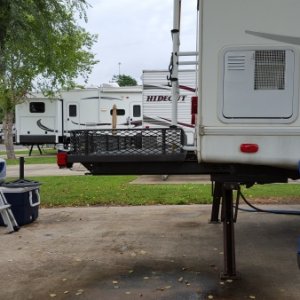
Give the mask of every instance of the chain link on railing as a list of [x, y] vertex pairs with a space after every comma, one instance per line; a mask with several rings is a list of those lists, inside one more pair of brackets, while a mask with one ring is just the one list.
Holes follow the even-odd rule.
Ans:
[[119, 129], [109, 130], [105, 129], [97, 130], [77, 130], [71, 131], [70, 136], [71, 153], [75, 155], [107, 155], [133, 155], [166, 155], [179, 154], [185, 151], [181, 148], [184, 144], [184, 133], [182, 129], [178, 128], [164, 128], [160, 129]]

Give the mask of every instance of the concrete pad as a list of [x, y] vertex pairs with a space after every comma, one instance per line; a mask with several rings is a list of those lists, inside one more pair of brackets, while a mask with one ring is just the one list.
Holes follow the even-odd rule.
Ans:
[[[55, 164], [26, 164], [25, 162], [24, 171], [25, 177], [53, 176], [71, 176], [84, 175], [89, 172], [84, 166], [79, 163], [73, 165], [72, 169], [61, 169]], [[130, 183], [132, 184], [187, 184], [185, 183], [199, 184], [210, 183], [210, 175], [147, 175], [137, 176], [137, 178]], [[10, 165], [6, 167], [7, 169], [7, 177], [19, 177], [19, 165]], [[300, 180], [289, 180], [289, 183], [294, 183], [299, 184]]]
[[144, 175], [140, 176], [131, 182], [131, 184], [181, 184], [190, 183], [197, 184], [210, 183], [210, 176], [208, 175]]
[[[222, 234], [222, 224], [208, 224], [211, 206], [199, 205], [185, 206], [102, 207], [70, 208], [40, 209], [40, 217], [36, 222], [22, 227], [19, 232], [7, 235], [4, 227], [0, 227], [0, 268], [1, 272], [0, 289], [0, 299], [86, 299], [90, 300], [99, 299], [166, 299], [170, 300], [191, 299], [262, 299], [266, 300], [283, 299], [300, 299], [300, 272], [298, 268], [296, 255], [300, 221], [299, 216], [292, 216], [256, 213], [240, 212], [236, 226], [237, 268], [240, 273], [240, 279], [232, 281], [220, 281], [219, 276], [223, 263]], [[283, 209], [291, 208], [300, 211], [300, 205], [279, 207]]]
[[[25, 177], [51, 176], [69, 176], [84, 175], [90, 172], [82, 165], [78, 163], [73, 165], [72, 169], [61, 169], [55, 164], [24, 164], [24, 171]], [[210, 176], [206, 175], [147, 175], [138, 176], [138, 177], [130, 183], [135, 184], [176, 184], [191, 183], [196, 184], [210, 183]], [[19, 165], [9, 165], [6, 172], [8, 177], [19, 177]]]
[[[24, 169], [24, 173], [25, 177], [46, 176], [68, 176], [85, 175], [86, 172], [88, 172], [86, 168], [83, 165], [79, 164], [74, 164], [72, 170], [65, 168], [66, 169], [61, 169], [55, 164], [26, 164], [25, 162]], [[19, 177], [19, 165], [9, 165], [7, 167], [6, 174], [7, 172], [7, 177]]]

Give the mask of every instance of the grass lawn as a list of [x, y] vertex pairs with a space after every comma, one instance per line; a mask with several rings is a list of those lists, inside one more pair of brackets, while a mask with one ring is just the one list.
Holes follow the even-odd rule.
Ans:
[[130, 184], [137, 176], [56, 176], [54, 177], [47, 177], [31, 178], [42, 183], [41, 192], [42, 205], [46, 207], [61, 206], [75, 206], [98, 205], [135, 205], [172, 204], [210, 203], [210, 193], [211, 189], [209, 184], [205, 184], [201, 185], [197, 184], [161, 185], [144, 185]]
[[19, 163], [19, 157], [23, 156], [25, 159], [25, 163], [28, 164], [51, 164], [51, 163], [55, 164], [56, 162], [56, 155], [57, 151], [55, 149], [49, 148], [51, 149], [45, 148], [47, 149], [42, 149], [42, 155], [40, 154], [38, 150], [33, 150], [31, 156], [27, 156], [29, 155], [29, 150], [25, 150], [17, 151], [15, 152], [17, 159], [6, 159], [6, 154], [6, 152], [4, 151], [0, 151], [0, 153], [1, 157], [5, 158], [6, 160], [6, 164], [9, 165], [18, 165]]
[[[42, 155], [55, 155], [57, 152], [57, 150], [53, 148], [41, 148], [42, 152]], [[16, 156], [28, 156], [29, 154], [29, 146], [28, 149], [20, 150], [15, 150], [15, 152]], [[35, 147], [32, 151], [32, 156], [41, 156], [39, 150], [38, 151]], [[0, 155], [3, 156], [7, 155], [6, 154], [6, 151], [0, 151]]]
[[[150, 185], [130, 184], [137, 176], [53, 176], [47, 177], [30, 178], [42, 182], [41, 191], [42, 207], [69, 206], [104, 205], [134, 205], [173, 204], [208, 204], [212, 201], [210, 184], [168, 184]], [[269, 184], [267, 185], [257, 185], [249, 189], [243, 188], [243, 192], [248, 199], [256, 203], [300, 203], [300, 184]], [[42, 156], [35, 150], [31, 156], [27, 158], [28, 152], [24, 151], [18, 151], [16, 155], [20, 156], [25, 155], [25, 164], [45, 164], [56, 163], [55, 149], [47, 149]], [[14, 165], [19, 164], [19, 159], [14, 160], [6, 160], [7, 165]]]
[[[52, 155], [54, 156], [35, 156], [25, 157], [25, 164], [55, 164], [56, 162], [56, 156]], [[6, 159], [6, 164], [9, 165], [18, 165], [19, 163], [19, 158], [15, 159]]]
[[290, 183], [288, 184], [276, 184], [256, 185], [248, 189], [244, 188], [242, 190], [247, 199], [251, 200], [252, 202], [268, 204], [268, 203], [277, 204], [300, 204], [300, 184], [294, 184]]
[[[29, 179], [36, 180], [42, 183], [41, 188], [41, 201], [43, 207], [71, 206], [106, 205], [147, 205], [162, 204], [166, 205], [179, 204], [207, 204], [211, 203], [211, 184], [164, 184], [152, 185], [130, 184], [137, 176], [53, 176], [51, 177], [34, 177]], [[300, 204], [300, 184], [274, 184], [270, 185], [258, 185], [248, 189], [243, 188], [243, 192], [247, 199], [255, 203], [296, 203]]]

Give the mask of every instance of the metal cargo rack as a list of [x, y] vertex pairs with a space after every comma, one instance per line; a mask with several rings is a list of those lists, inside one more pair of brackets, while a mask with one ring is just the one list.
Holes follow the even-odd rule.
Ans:
[[79, 162], [91, 161], [91, 156], [94, 162], [107, 161], [117, 162], [142, 161], [181, 161], [185, 160], [186, 152], [183, 148], [185, 137], [183, 130], [179, 128], [161, 128], [159, 129], [110, 129], [88, 130], [75, 130], [70, 132], [70, 154], [69, 158], [74, 161], [81, 161]]

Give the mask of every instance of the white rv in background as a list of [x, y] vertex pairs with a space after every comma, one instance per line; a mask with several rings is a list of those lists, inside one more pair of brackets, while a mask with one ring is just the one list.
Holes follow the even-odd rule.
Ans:
[[[171, 118], [172, 108], [172, 99], [170, 82], [168, 81], [169, 71], [165, 70], [144, 70], [142, 75], [143, 89], [143, 128], [155, 128], [170, 127], [172, 122]], [[191, 114], [192, 98], [196, 96], [196, 74], [195, 70], [180, 70], [178, 75], [179, 83], [178, 114], [177, 126], [183, 128], [187, 139], [187, 144], [190, 145], [194, 143], [195, 123], [195, 117], [197, 116]]]
[[114, 105], [116, 106], [117, 118], [117, 128], [133, 128], [142, 124], [142, 90], [141, 86], [125, 87], [117, 87], [109, 85], [103, 85], [99, 88], [94, 88], [76, 89], [68, 91], [62, 91], [58, 97], [50, 99], [40, 94], [33, 94], [23, 103], [16, 106], [16, 143], [32, 145], [35, 144], [49, 144], [66, 143], [69, 137], [70, 130], [83, 129], [106, 129], [112, 127], [112, 112]]
[[16, 105], [15, 109], [16, 143], [19, 144], [29, 145], [38, 144], [56, 144], [63, 138], [63, 108], [62, 99], [58, 98], [46, 98], [41, 94], [34, 94], [32, 97], [27, 99], [24, 103]]

